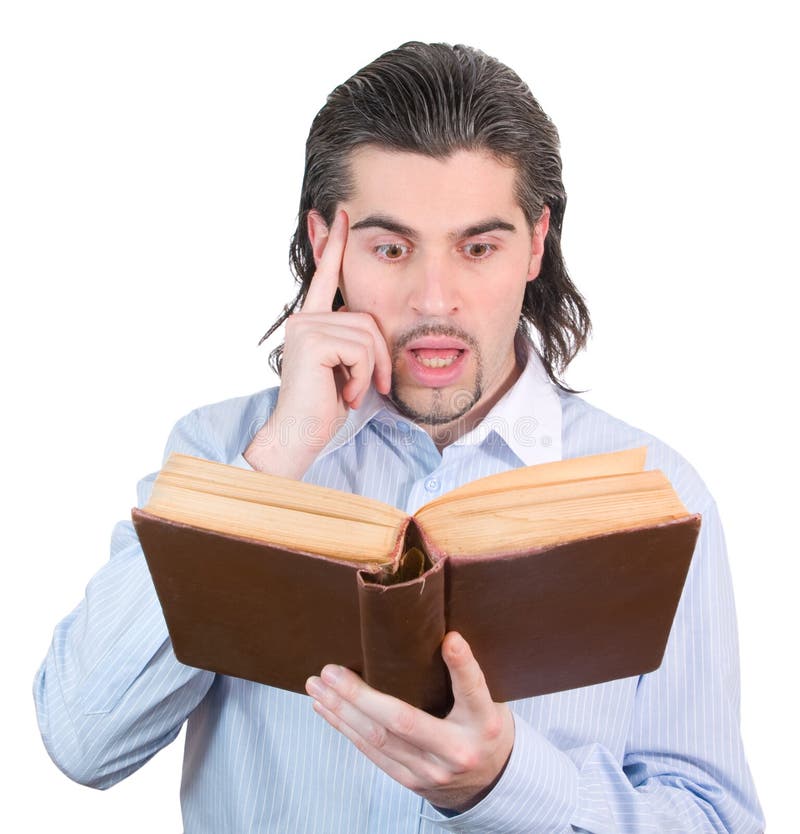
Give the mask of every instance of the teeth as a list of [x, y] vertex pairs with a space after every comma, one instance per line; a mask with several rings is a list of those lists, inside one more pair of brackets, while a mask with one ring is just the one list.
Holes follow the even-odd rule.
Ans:
[[431, 368], [442, 368], [450, 365], [457, 359], [458, 353], [446, 358], [424, 358], [417, 356], [417, 359], [423, 366]]

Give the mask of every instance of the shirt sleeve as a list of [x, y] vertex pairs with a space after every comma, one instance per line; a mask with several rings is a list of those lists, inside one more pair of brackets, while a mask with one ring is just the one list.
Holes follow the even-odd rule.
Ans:
[[715, 504], [711, 503], [703, 513], [701, 533], [661, 668], [639, 679], [623, 761], [599, 743], [585, 743], [570, 749], [559, 749], [527, 722], [515, 716], [515, 744], [506, 769], [494, 789], [478, 804], [462, 814], [448, 817], [427, 804], [423, 815], [445, 830], [464, 832], [580, 832], [584, 834], [621, 834], [709, 832], [752, 834], [763, 831], [764, 822], [742, 747], [739, 724], [739, 665], [734, 605], [723, 534]]
[[[110, 559], [88, 583], [83, 601], [56, 627], [49, 651], [34, 680], [34, 695], [40, 729], [48, 753], [61, 770], [78, 782], [104, 789], [131, 774], [176, 737], [185, 719], [205, 695], [215, 675], [179, 664], [173, 653], [164, 619], [136, 533], [130, 521], [118, 523], [112, 533]], [[178, 422], [168, 441], [164, 458], [173, 451], [219, 460], [209, 433], [204, 431], [195, 411]], [[151, 475], [138, 483], [138, 506], [147, 502], [155, 475]]]

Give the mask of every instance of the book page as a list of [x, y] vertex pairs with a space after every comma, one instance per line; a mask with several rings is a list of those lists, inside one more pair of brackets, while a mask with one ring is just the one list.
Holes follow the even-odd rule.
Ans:
[[443, 552], [454, 555], [490, 555], [494, 553], [530, 549], [624, 529], [654, 525], [687, 516], [687, 512], [665, 476], [658, 469], [629, 475], [609, 476], [583, 481], [519, 488], [494, 495], [492, 502], [481, 496], [469, 496], [446, 506], [440, 505], [432, 509], [422, 508], [416, 516], [431, 539]]
[[449, 507], [456, 502], [476, 496], [492, 501], [491, 496], [520, 488], [546, 485], [643, 471], [646, 457], [646, 446], [622, 451], [568, 459], [514, 469], [481, 478], [461, 486], [426, 504], [415, 514], [418, 518], [424, 512], [429, 519], [428, 511], [440, 507]]
[[318, 516], [329, 516], [375, 524], [396, 526], [406, 518], [405, 513], [390, 505], [374, 499], [289, 478], [267, 474], [190, 456], [173, 453], [157, 477], [157, 481], [189, 489], [306, 513]]

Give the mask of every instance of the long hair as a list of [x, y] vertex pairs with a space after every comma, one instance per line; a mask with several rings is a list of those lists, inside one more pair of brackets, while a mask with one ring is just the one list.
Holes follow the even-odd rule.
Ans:
[[[564, 390], [571, 391], [558, 377], [585, 344], [591, 327], [587, 306], [567, 273], [561, 250], [561, 232], [566, 201], [557, 130], [524, 83], [510, 68], [471, 46], [410, 42], [384, 54], [334, 89], [312, 123], [306, 146], [306, 159], [297, 226], [290, 246], [290, 267], [300, 289], [260, 341], [269, 337], [303, 302], [316, 267], [307, 229], [308, 212], [315, 208], [331, 226], [338, 205], [352, 196], [353, 183], [348, 162], [353, 149], [368, 144], [390, 150], [412, 152], [442, 159], [459, 150], [488, 152], [516, 169], [515, 195], [531, 230], [547, 205], [550, 212], [550, 223], [539, 277], [527, 283], [517, 331], [531, 339], [552, 381]], [[283, 349], [281, 344], [270, 353], [270, 365], [280, 375]], [[333, 310], [345, 303], [337, 290]]]

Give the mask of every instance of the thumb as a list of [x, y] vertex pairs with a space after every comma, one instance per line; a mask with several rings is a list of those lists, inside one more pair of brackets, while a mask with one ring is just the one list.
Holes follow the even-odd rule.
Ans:
[[452, 631], [445, 636], [442, 646], [442, 656], [449, 670], [454, 698], [453, 711], [464, 710], [473, 714], [482, 714], [493, 708], [493, 702], [487, 686], [484, 675], [468, 644], [459, 633]]

